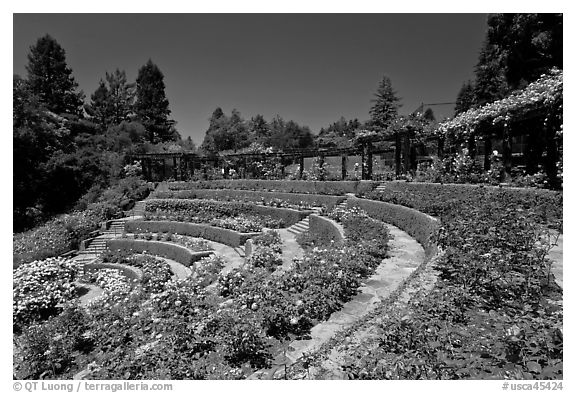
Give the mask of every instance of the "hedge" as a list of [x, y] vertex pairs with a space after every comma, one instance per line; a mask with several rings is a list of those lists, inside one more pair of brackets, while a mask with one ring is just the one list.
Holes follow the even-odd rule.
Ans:
[[231, 246], [232, 247], [237, 247], [244, 244], [246, 240], [259, 234], [261, 232], [241, 233], [233, 230], [215, 227], [205, 224], [200, 224], [170, 221], [127, 221], [125, 225], [126, 232], [134, 233], [151, 232], [169, 232], [176, 234], [202, 238]]
[[324, 195], [343, 195], [347, 193], [352, 193], [367, 192], [373, 190], [378, 184], [378, 182], [368, 181], [313, 181], [291, 180], [220, 180], [208, 181], [186, 182], [174, 182], [168, 183], [168, 189], [173, 190], [212, 189], [232, 189], [262, 191], [274, 191], [292, 193], [323, 194]]
[[112, 263], [100, 263], [90, 263], [83, 266], [84, 272], [86, 272], [104, 269], [114, 269], [119, 270], [121, 274], [125, 276], [131, 283], [140, 281], [142, 278], [142, 272], [138, 269], [134, 267], [130, 266]]
[[229, 201], [253, 201], [258, 202], [263, 201], [268, 202], [277, 199], [296, 205], [300, 203], [307, 204], [313, 206], [320, 206], [330, 209], [341, 202], [345, 200], [345, 196], [322, 195], [318, 195], [306, 193], [298, 193], [263, 191], [256, 191], [229, 189], [196, 189], [194, 190], [185, 190], [161, 191], [154, 193], [153, 197], [161, 199], [164, 198], [190, 199], [209, 199]]
[[339, 243], [343, 242], [344, 238], [344, 230], [341, 225], [332, 220], [325, 217], [322, 217], [315, 214], [311, 214], [309, 221], [309, 230], [311, 234], [320, 239], [322, 243], [328, 243], [333, 240], [335, 243]]
[[377, 193], [368, 193], [367, 198], [380, 200], [407, 206], [439, 217], [450, 210], [452, 206], [458, 206], [460, 202], [480, 197], [479, 191], [482, 190], [502, 200], [513, 201], [518, 207], [535, 212], [538, 222], [552, 227], [558, 230], [562, 230], [563, 212], [563, 196], [562, 192], [540, 189], [490, 186], [463, 184], [446, 184], [392, 181], [383, 183], [384, 190]]
[[111, 251], [122, 250], [130, 250], [135, 252], [133, 253], [146, 253], [163, 257], [173, 260], [187, 267], [193, 268], [195, 262], [214, 253], [213, 251], [193, 252], [182, 246], [171, 243], [156, 241], [137, 240], [129, 239], [111, 239], [106, 242]]
[[431, 257], [436, 251], [436, 244], [438, 232], [440, 228], [440, 222], [435, 218], [414, 209], [390, 203], [350, 197], [347, 203], [349, 207], [357, 207], [363, 209], [371, 217], [381, 221], [389, 223], [403, 230], [413, 237], [424, 247], [427, 258]]
[[178, 210], [185, 209], [192, 209], [197, 211], [200, 209], [208, 209], [230, 217], [236, 216], [242, 213], [256, 215], [265, 215], [277, 220], [281, 220], [285, 226], [289, 226], [300, 221], [313, 212], [311, 211], [299, 211], [294, 209], [284, 208], [279, 208], [257, 205], [251, 203], [214, 201], [206, 200], [168, 199], [148, 199], [146, 206], [147, 211], [153, 211], [157, 208], [162, 209], [162, 205], [173, 203]]

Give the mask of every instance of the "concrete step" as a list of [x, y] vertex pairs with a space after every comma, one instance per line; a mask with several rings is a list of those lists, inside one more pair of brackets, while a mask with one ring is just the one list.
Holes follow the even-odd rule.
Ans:
[[234, 249], [239, 256], [244, 257], [245, 257], [245, 251], [244, 246], [238, 246], [240, 247], [235, 247]]
[[288, 228], [287, 231], [295, 235], [298, 235], [302, 233], [307, 231], [309, 229], [304, 230], [300, 229], [296, 229]]

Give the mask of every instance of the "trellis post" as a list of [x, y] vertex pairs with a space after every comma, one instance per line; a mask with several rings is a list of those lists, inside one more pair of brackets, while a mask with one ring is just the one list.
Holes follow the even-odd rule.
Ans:
[[302, 179], [304, 168], [304, 155], [302, 154], [300, 154], [299, 159], [299, 179]]
[[492, 140], [490, 136], [491, 135], [488, 135], [484, 137], [484, 169], [485, 171], [489, 171], [491, 167], [492, 146]]
[[395, 132], [395, 168], [396, 176], [398, 177], [401, 173], [401, 136], [399, 132]]
[[404, 165], [404, 172], [408, 172], [411, 166], [410, 160], [410, 156], [411, 144], [410, 136], [407, 132], [404, 137], [403, 157]]
[[367, 167], [366, 180], [372, 180], [373, 159], [372, 150], [372, 143], [368, 142], [366, 147], [367, 149]]
[[509, 126], [505, 121], [503, 128], [503, 159], [504, 171], [503, 175], [504, 177], [504, 181], [507, 182], [510, 178], [511, 173], [512, 169], [512, 138], [511, 131]]
[[174, 156], [173, 159], [173, 172], [174, 180], [178, 180], [178, 170], [177, 157]]
[[347, 154], [343, 154], [341, 157], [341, 176], [342, 180], [345, 180], [347, 176]]

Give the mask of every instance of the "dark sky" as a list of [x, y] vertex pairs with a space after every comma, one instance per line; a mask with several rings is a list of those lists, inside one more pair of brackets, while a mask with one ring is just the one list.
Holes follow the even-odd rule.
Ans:
[[[276, 114], [308, 126], [315, 132], [344, 116], [349, 119], [367, 120], [371, 100], [383, 75], [388, 75], [401, 100], [401, 113], [413, 112], [421, 103], [453, 102], [463, 82], [471, 78], [485, 31], [486, 14], [115, 14], [14, 14], [14, 73], [24, 76], [30, 46], [46, 33], [54, 37], [66, 51], [68, 63], [80, 87], [89, 99], [101, 77], [117, 68], [125, 70], [130, 81], [134, 81], [139, 68], [150, 58], [164, 72], [167, 96], [177, 128], [183, 137], [190, 135], [197, 144], [202, 142], [212, 111], [219, 106], [228, 114], [234, 107], [247, 119], [259, 113], [269, 120]], [[452, 116], [452, 107], [434, 106], [437, 117]]]

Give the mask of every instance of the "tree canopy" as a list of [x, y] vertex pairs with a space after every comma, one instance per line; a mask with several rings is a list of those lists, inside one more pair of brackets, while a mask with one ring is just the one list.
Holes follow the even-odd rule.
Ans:
[[75, 91], [78, 86], [72, 74], [72, 69], [68, 67], [64, 49], [50, 35], [46, 35], [38, 40], [36, 44], [30, 48], [30, 52], [28, 56], [28, 64], [26, 67], [28, 74], [28, 82], [31, 92], [37, 95], [42, 101], [47, 109], [57, 114], [67, 114], [80, 115], [83, 102], [83, 93]]
[[174, 121], [167, 118], [171, 113], [168, 100], [165, 93], [164, 76], [156, 64], [149, 60], [146, 64], [139, 69], [138, 75], [136, 81], [136, 99], [135, 110], [137, 118], [144, 126], [148, 133], [149, 142], [160, 142], [180, 139], [174, 127]]

